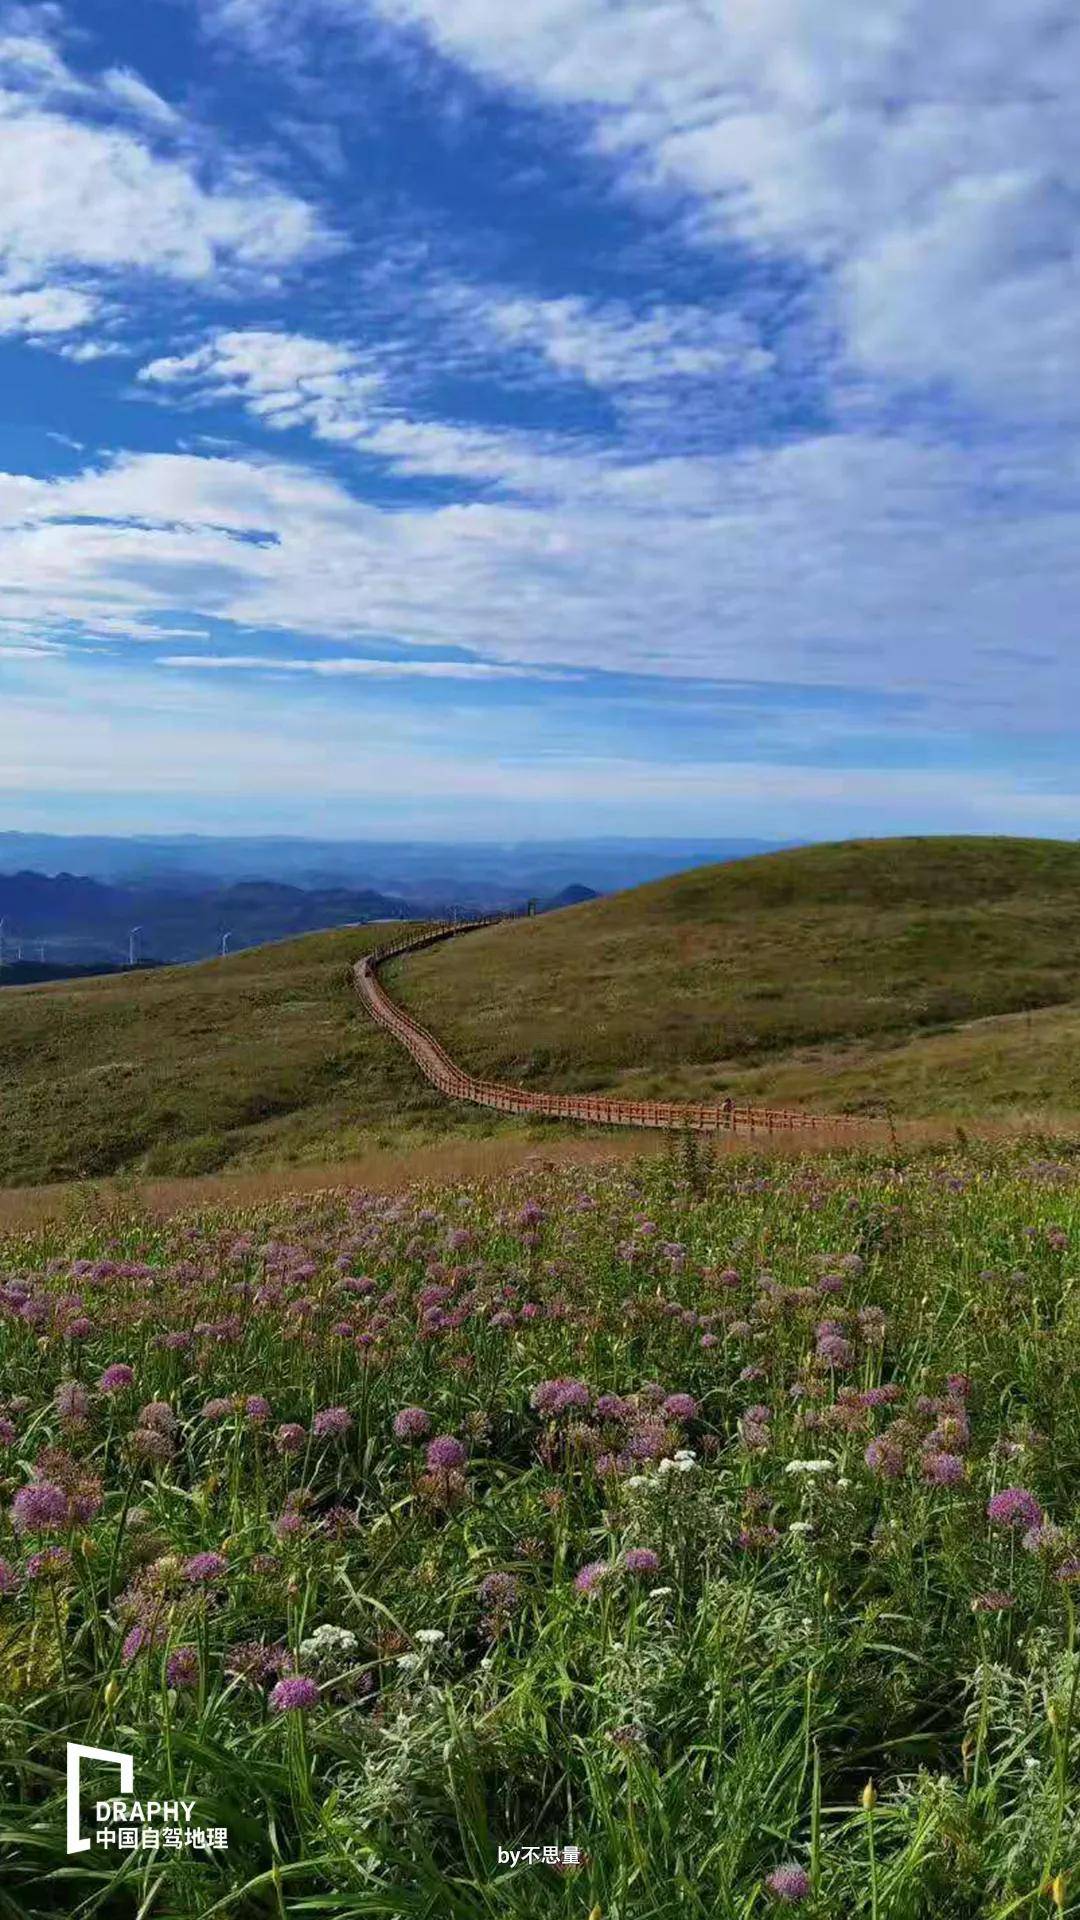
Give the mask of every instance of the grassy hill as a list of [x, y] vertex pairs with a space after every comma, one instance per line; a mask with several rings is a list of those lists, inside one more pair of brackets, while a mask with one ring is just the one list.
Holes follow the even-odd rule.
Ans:
[[[390, 986], [471, 1069], [537, 1086], [693, 1098], [735, 1096], [858, 1111], [888, 1097], [900, 1115], [1080, 1120], [1080, 846], [1035, 840], [940, 839], [855, 842], [796, 850], [705, 869], [527, 921], [510, 922], [393, 964]], [[0, 994], [0, 1186], [110, 1175], [126, 1168], [166, 1176], [301, 1163], [313, 1165], [449, 1138], [525, 1132], [524, 1124], [445, 1103], [362, 1013], [348, 984], [348, 962], [386, 936], [375, 925], [314, 935], [192, 967], [19, 989]]]
[[723, 1092], [857, 1108], [889, 1096], [903, 1112], [933, 1114], [1033, 1107], [1080, 1111], [1080, 845], [1042, 840], [943, 837], [842, 843], [778, 853], [690, 873], [524, 924], [507, 924], [396, 964], [388, 979], [394, 990], [474, 1070], [567, 1090], [607, 1089], [648, 1095], [700, 1098]]
[[349, 961], [386, 937], [384, 929], [372, 926], [309, 936], [195, 966], [6, 990], [0, 997], [0, 1186], [103, 1176], [134, 1168], [153, 1174], [199, 1174], [223, 1167], [334, 1160], [376, 1146], [489, 1126], [482, 1113], [462, 1118], [419, 1079], [407, 1058], [387, 1043], [360, 1011], [348, 984]]

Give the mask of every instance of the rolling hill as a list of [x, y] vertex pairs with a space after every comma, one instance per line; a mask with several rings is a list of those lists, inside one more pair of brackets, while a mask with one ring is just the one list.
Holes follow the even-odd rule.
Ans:
[[[738, 1098], [859, 1111], [889, 1098], [899, 1114], [1080, 1122], [1080, 846], [1049, 841], [938, 838], [821, 845], [703, 869], [529, 920], [512, 921], [391, 964], [385, 982], [472, 1071], [536, 1086], [678, 1098]], [[6, 990], [0, 998], [0, 1186], [99, 1176], [127, 1169], [166, 1175], [336, 1161], [373, 1148], [526, 1130], [523, 1124], [443, 1102], [390, 1040], [364, 1018], [348, 985], [348, 963], [386, 936], [375, 926], [314, 935], [187, 968]]]
[[387, 974], [387, 985], [475, 1073], [568, 1090], [603, 1089], [648, 1097], [711, 1098], [721, 1095], [801, 1101], [851, 1110], [891, 1097], [901, 1111], [928, 1114], [1039, 1106], [1080, 1110], [1080, 1066], [1061, 1038], [1080, 1025], [1080, 846], [1056, 841], [946, 837], [841, 843], [781, 852], [688, 873], [532, 922], [495, 927], [400, 963]]

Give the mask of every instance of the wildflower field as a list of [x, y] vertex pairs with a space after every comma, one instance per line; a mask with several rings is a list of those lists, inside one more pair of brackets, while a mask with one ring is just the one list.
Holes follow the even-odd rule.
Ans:
[[[1080, 1913], [1080, 1654], [1075, 1645], [1080, 1566], [1080, 1161], [1031, 1149], [714, 1163], [690, 1141], [662, 1158], [613, 1168], [529, 1171], [494, 1184], [384, 1198], [346, 1191], [164, 1222], [117, 1210], [0, 1245], [0, 1916], [447, 1916], [447, 1920], [698, 1920], [780, 1913], [899, 1920]], [[65, 1852], [65, 1742], [133, 1755], [135, 1793], [189, 1809], [153, 1843], [95, 1837], [93, 1801], [118, 1792], [115, 1772], [87, 1770], [86, 1852]]]

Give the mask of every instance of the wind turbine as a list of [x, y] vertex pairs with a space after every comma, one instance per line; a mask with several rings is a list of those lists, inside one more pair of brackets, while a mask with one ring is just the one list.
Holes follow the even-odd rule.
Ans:
[[232, 935], [230, 930], [222, 933], [220, 947], [220, 953], [221, 957], [226, 957]]
[[138, 925], [129, 930], [128, 961], [129, 967], [134, 967], [136, 963], [137, 936], [143, 931]]

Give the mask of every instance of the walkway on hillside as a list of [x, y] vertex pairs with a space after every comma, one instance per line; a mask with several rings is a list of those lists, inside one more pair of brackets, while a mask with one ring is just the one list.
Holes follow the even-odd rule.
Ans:
[[353, 965], [354, 984], [372, 1017], [408, 1051], [428, 1081], [447, 1096], [507, 1113], [533, 1115], [611, 1126], [771, 1135], [798, 1130], [865, 1130], [878, 1124], [865, 1116], [820, 1116], [797, 1110], [730, 1104], [713, 1105], [621, 1099], [602, 1095], [540, 1092], [472, 1077], [454, 1062], [437, 1039], [389, 996], [378, 977], [378, 968], [388, 960], [496, 922], [494, 918], [438, 925], [419, 935], [372, 951]]

